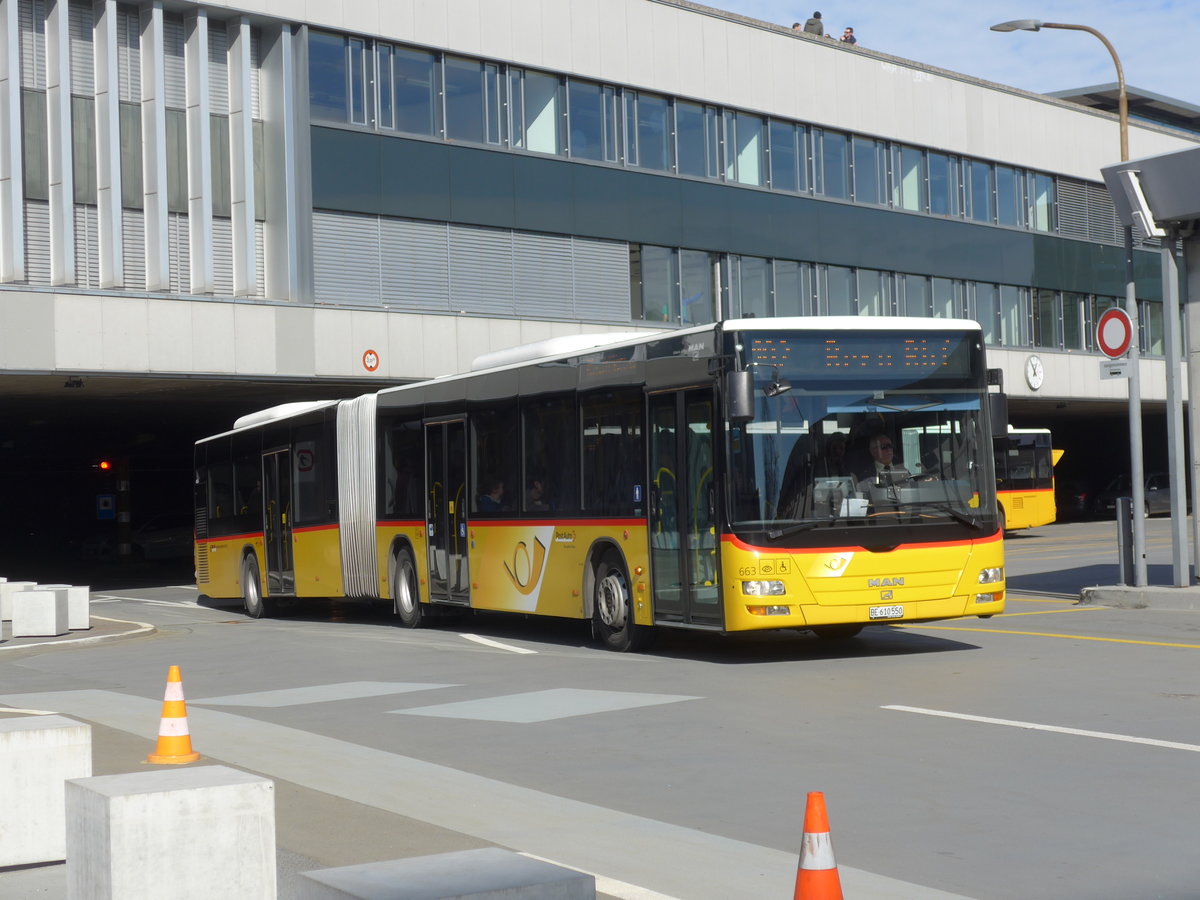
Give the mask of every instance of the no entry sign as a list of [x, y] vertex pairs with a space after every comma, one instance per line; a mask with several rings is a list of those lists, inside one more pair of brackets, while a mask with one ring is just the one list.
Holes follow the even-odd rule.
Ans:
[[1122, 356], [1128, 351], [1131, 344], [1133, 331], [1131, 320], [1124, 310], [1117, 308], [1110, 308], [1102, 314], [1097, 324], [1096, 336], [1099, 349], [1107, 356], [1114, 359]]

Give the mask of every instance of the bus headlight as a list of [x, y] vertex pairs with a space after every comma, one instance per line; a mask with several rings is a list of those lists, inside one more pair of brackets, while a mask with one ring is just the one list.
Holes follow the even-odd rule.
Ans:
[[990, 584], [1000, 582], [1004, 580], [1004, 571], [1002, 566], [982, 569], [979, 574], [978, 579], [978, 584]]
[[746, 608], [749, 614], [759, 616], [786, 615], [790, 615], [790, 608], [787, 606], [747, 606]]
[[742, 581], [742, 590], [744, 594], [754, 596], [780, 596], [786, 594], [784, 582], [775, 580], [763, 580], [759, 581]]

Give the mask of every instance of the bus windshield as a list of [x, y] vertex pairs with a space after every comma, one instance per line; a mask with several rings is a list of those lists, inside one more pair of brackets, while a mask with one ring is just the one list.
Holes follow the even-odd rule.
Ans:
[[[758, 532], [771, 541], [807, 533], [806, 543], [871, 541], [880, 527], [901, 526], [903, 541], [942, 540], [950, 533], [979, 532], [995, 528], [991, 438], [984, 412], [983, 382], [969, 346], [971, 335], [949, 332], [937, 335], [934, 354], [923, 344], [916, 365], [897, 363], [897, 354], [908, 352], [902, 334], [855, 335], [856, 347], [825, 352], [833, 341], [815, 334], [798, 336], [766, 366], [757, 360], [752, 335], [743, 340], [755, 381], [753, 420], [730, 425], [731, 527], [736, 533]], [[854, 365], [841, 365], [850, 356]]]

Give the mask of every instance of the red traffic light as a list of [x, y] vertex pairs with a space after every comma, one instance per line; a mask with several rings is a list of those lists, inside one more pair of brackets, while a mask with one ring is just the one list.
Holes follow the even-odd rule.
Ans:
[[98, 463], [97, 467], [101, 470], [107, 470], [111, 469], [111, 462], [107, 460], [103, 460]]

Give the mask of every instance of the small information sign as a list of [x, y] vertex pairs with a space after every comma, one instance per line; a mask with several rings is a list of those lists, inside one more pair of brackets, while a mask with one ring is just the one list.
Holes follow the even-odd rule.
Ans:
[[1129, 378], [1129, 360], [1125, 358], [1120, 359], [1106, 359], [1101, 361], [1100, 366], [1100, 375], [1101, 379]]

